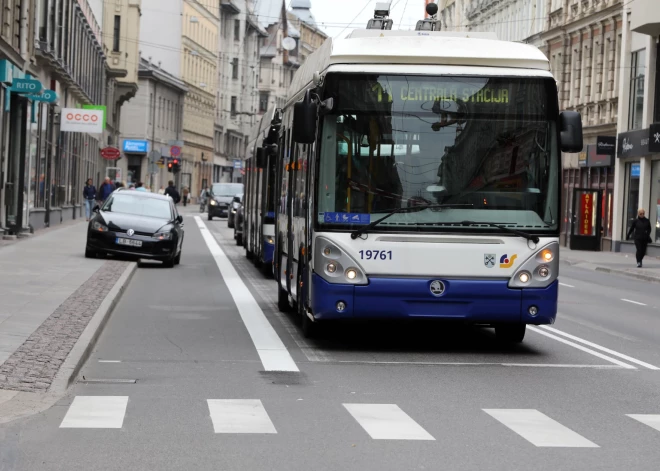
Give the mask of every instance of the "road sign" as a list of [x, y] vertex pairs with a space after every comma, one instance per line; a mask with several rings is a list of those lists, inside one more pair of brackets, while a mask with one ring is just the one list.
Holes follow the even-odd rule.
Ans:
[[162, 157], [160, 150], [153, 149], [149, 154], [149, 163], [153, 163], [152, 164], [156, 163], [156, 161]]
[[121, 153], [119, 149], [115, 147], [106, 147], [101, 150], [101, 157], [107, 160], [117, 160], [121, 157]]
[[179, 157], [181, 153], [181, 147], [174, 145], [170, 147], [170, 155], [173, 157]]
[[240, 160], [235, 160], [233, 161], [234, 167], [234, 169], [241, 169], [242, 167], [242, 161]]

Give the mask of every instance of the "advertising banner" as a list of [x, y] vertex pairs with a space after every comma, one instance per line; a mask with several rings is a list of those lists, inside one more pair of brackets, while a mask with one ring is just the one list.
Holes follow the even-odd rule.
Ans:
[[593, 235], [593, 193], [583, 193], [580, 197], [580, 235], [589, 236]]
[[89, 110], [69, 108], [63, 108], [61, 114], [61, 131], [68, 132], [88, 133], [93, 134], [99, 134], [103, 133], [103, 111], [99, 110]]

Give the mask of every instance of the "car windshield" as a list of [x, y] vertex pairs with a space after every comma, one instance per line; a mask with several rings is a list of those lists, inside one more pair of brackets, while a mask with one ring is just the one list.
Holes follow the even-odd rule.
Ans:
[[[364, 224], [379, 218], [393, 209], [428, 204], [464, 205], [460, 208], [399, 213], [383, 222], [379, 227], [396, 226], [397, 230], [444, 229], [451, 230], [452, 224], [465, 220], [499, 224], [531, 230], [545, 230], [557, 228], [559, 159], [556, 143], [556, 104], [551, 103], [551, 85], [549, 80], [520, 78], [337, 75], [329, 78], [325, 96], [335, 99], [334, 112], [324, 118], [321, 154], [318, 223], [323, 224]], [[472, 229], [479, 230], [491, 227], [483, 224]]]
[[217, 183], [212, 186], [212, 194], [215, 196], [235, 196], [243, 191], [243, 184], [235, 183]]
[[168, 220], [172, 218], [170, 203], [166, 200], [148, 197], [141, 197], [134, 194], [128, 194], [121, 192], [112, 195], [104, 204], [101, 209], [105, 212], [109, 212], [129, 214], [139, 216], [156, 218]]

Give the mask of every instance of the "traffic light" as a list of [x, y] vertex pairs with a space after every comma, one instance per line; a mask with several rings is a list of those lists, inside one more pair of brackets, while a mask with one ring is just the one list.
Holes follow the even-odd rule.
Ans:
[[169, 171], [167, 172], [176, 173], [180, 172], [181, 168], [181, 164], [179, 159], [177, 158], [173, 158], [168, 161], [167, 167]]

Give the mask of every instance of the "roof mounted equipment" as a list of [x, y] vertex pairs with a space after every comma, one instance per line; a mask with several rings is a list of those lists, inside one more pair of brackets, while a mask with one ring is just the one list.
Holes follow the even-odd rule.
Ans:
[[426, 11], [429, 16], [429, 18], [422, 20], [417, 22], [415, 30], [418, 31], [441, 31], [441, 21], [437, 17], [438, 9], [438, 5], [434, 3], [430, 3], [426, 5]]
[[391, 0], [384, 2], [377, 2], [376, 4], [374, 18], [368, 21], [367, 29], [386, 30], [391, 30], [393, 25], [393, 20], [388, 18], [390, 14], [391, 4]]

